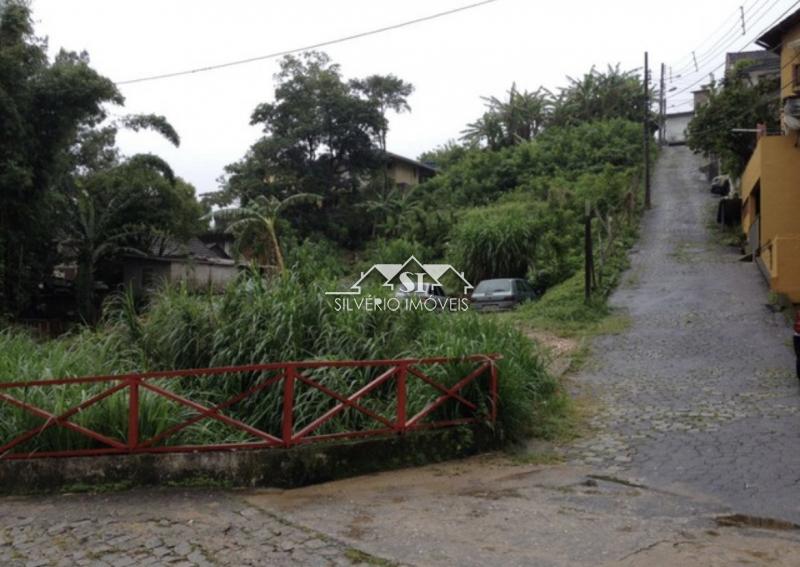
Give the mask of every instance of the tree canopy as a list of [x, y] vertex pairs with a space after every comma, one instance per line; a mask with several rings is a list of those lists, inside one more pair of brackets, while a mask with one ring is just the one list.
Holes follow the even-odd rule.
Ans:
[[[755, 129], [758, 123], [764, 123], [768, 129], [778, 129], [780, 112], [779, 79], [765, 78], [753, 85], [736, 67], [724, 79], [720, 85], [712, 85], [707, 102], [695, 110], [695, 114], [688, 127], [688, 144], [691, 149], [707, 156], [715, 155], [721, 159], [723, 171], [737, 176], [742, 173], [755, 147], [756, 135], [732, 131], [737, 128]], [[748, 65], [745, 60], [738, 65]]]
[[374, 75], [363, 79], [345, 80], [338, 65], [322, 52], [308, 52], [298, 56], [287, 56], [281, 61], [280, 70], [275, 76], [276, 84], [274, 102], [258, 104], [252, 115], [251, 124], [262, 126], [264, 136], [251, 147], [242, 160], [226, 167], [222, 190], [211, 198], [213, 203], [227, 205], [238, 199], [242, 206], [259, 196], [272, 196], [281, 199], [297, 193], [310, 193], [323, 197], [323, 207], [296, 207], [291, 218], [296, 229], [306, 233], [319, 231], [341, 243], [353, 243], [363, 239], [369, 228], [355, 207], [365, 181], [382, 166], [388, 122], [386, 114], [389, 110], [400, 112], [409, 109], [407, 98], [413, 90], [412, 86], [392, 75], [382, 76]]
[[115, 143], [119, 127], [156, 130], [177, 146], [180, 137], [163, 115], [127, 115], [116, 121], [108, 121], [106, 105], [122, 105], [124, 100], [114, 84], [91, 68], [88, 54], [61, 50], [51, 62], [46, 55], [46, 42], [34, 35], [30, 9], [22, 0], [11, 0], [0, 11], [0, 136], [0, 312], [19, 313], [25, 309], [39, 285], [52, 271], [54, 263], [84, 257], [89, 242], [105, 256], [115, 247], [98, 245], [102, 241], [131, 244], [134, 226], [140, 239], [152, 228], [182, 239], [197, 232], [202, 209], [191, 186], [175, 177], [169, 165], [155, 155], [122, 156]]

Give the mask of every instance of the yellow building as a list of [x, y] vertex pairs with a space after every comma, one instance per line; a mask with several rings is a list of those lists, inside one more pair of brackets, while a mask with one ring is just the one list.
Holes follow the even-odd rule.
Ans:
[[417, 185], [432, 177], [436, 174], [437, 170], [433, 167], [424, 163], [389, 152], [387, 152], [388, 163], [387, 166], [387, 175], [400, 187], [409, 187]]
[[773, 291], [787, 295], [794, 303], [800, 303], [800, 148], [797, 143], [800, 136], [800, 121], [794, 116], [796, 105], [800, 101], [800, 9], [761, 36], [756, 43], [781, 55], [781, 101], [784, 109], [782, 135], [774, 136], [762, 135], [741, 179], [742, 215], [742, 226], [748, 241], [749, 248]]

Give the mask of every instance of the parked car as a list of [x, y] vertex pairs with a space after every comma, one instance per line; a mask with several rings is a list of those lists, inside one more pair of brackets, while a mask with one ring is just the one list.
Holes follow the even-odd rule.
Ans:
[[412, 290], [400, 289], [396, 291], [395, 296], [400, 299], [412, 296], [416, 296], [423, 301], [432, 297], [437, 303], [440, 308], [444, 308], [448, 298], [442, 286], [438, 284], [425, 283], [417, 284]]
[[495, 311], [514, 308], [524, 301], [535, 299], [537, 296], [535, 290], [525, 279], [514, 278], [483, 280], [477, 285], [472, 294], [471, 299], [473, 308], [477, 311]]
[[730, 191], [731, 187], [731, 181], [729, 175], [720, 175], [713, 178], [711, 184], [710, 190], [712, 194], [718, 195], [723, 197], [728, 195]]
[[798, 379], [800, 379], [800, 310], [797, 311], [794, 327], [794, 348], [796, 356], [796, 370]]

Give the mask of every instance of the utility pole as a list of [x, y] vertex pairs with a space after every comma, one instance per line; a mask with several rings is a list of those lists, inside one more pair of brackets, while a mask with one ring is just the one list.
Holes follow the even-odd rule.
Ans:
[[665, 130], [666, 118], [666, 102], [665, 79], [665, 64], [662, 62], [661, 67], [660, 87], [659, 106], [660, 119], [659, 136], [659, 141], [662, 146], [666, 141], [666, 134]]
[[643, 125], [645, 176], [645, 206], [648, 210], [651, 206], [650, 169], [650, 139], [649, 124], [650, 116], [649, 81], [649, 69], [648, 52], [644, 53], [644, 92]]
[[586, 199], [585, 204], [584, 227], [584, 288], [585, 302], [589, 303], [591, 295], [594, 272], [593, 247], [591, 230], [592, 210], [590, 201]]

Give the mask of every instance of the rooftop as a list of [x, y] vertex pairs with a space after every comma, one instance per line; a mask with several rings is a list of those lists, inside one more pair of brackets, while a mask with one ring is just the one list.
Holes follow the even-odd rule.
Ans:
[[754, 51], [732, 52], [726, 54], [725, 68], [728, 70], [732, 69], [736, 64], [742, 61], [749, 61], [752, 63], [746, 67], [746, 71], [772, 70], [779, 71], [780, 65], [780, 56], [772, 51], [759, 50]]
[[789, 30], [800, 22], [800, 8], [760, 36], [756, 41], [757, 44], [771, 51], [777, 51], [782, 44], [783, 37]]
[[424, 163], [392, 152], [387, 151], [386, 154], [392, 161], [397, 161], [407, 163], [428, 171], [431, 173], [439, 172], [437, 168], [429, 164]]

